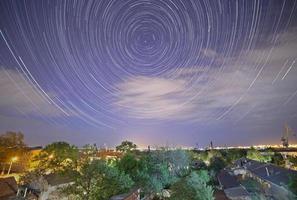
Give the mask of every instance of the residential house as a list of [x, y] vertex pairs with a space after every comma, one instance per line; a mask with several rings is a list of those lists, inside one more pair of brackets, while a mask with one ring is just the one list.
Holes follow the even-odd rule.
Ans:
[[50, 175], [45, 175], [45, 177], [44, 177], [47, 183], [47, 187], [45, 189], [41, 194], [39, 198], [41, 200], [48, 200], [46, 199], [55, 200], [59, 200], [68, 199], [62, 195], [59, 189], [68, 185], [72, 183], [72, 179], [71, 178], [66, 176], [62, 176], [59, 174], [48, 174]]
[[229, 199], [234, 200], [249, 200], [251, 199], [248, 192], [246, 190], [240, 183], [237, 179], [237, 177], [230, 172], [224, 169], [220, 171], [217, 177], [219, 183], [225, 194]]
[[234, 173], [239, 174], [250, 177], [258, 181], [265, 189], [266, 196], [270, 196], [276, 199], [296, 199], [297, 197], [290, 191], [288, 187], [291, 177], [297, 176], [297, 171], [292, 170], [284, 168], [268, 163], [264, 163], [249, 159], [245, 158], [241, 158], [235, 162]]
[[140, 200], [140, 189], [135, 189], [137, 190], [132, 190], [130, 193], [117, 195], [110, 198], [110, 200]]
[[59, 200], [68, 199], [62, 195], [59, 189], [70, 184], [72, 184], [72, 179], [69, 177], [63, 176], [59, 174], [51, 174], [47, 175], [38, 177], [33, 181], [29, 184], [22, 187], [22, 191], [19, 192], [20, 196], [24, 196], [28, 199], [28, 195], [32, 195], [33, 193], [36, 198], [33, 199], [44, 200]]
[[16, 196], [18, 188], [17, 183], [14, 177], [7, 177], [5, 178], [0, 178], [0, 200], [5, 200], [14, 199]]

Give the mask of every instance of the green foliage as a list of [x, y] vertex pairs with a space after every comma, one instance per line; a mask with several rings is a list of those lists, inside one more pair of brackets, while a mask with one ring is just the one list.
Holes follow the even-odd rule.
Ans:
[[96, 145], [92, 145], [88, 144], [86, 145], [84, 145], [83, 148], [80, 153], [80, 158], [78, 162], [78, 164], [79, 166], [90, 161], [95, 157], [97, 156], [98, 149], [97, 149]]
[[200, 152], [195, 151], [190, 154], [191, 155], [191, 159], [195, 161], [198, 160], [202, 160], [203, 162], [207, 162], [208, 160], [208, 151], [198, 151]]
[[134, 154], [128, 153], [127, 153], [118, 161], [117, 161], [116, 165], [118, 169], [122, 172], [126, 173], [127, 174], [135, 181], [137, 181], [138, 177], [137, 177], [139, 172], [142, 168], [143, 167], [143, 163], [142, 160], [138, 160]]
[[155, 151], [153, 151], [146, 155], [138, 156], [134, 154], [130, 153], [125, 154], [123, 158], [117, 162], [117, 166], [119, 170], [125, 173], [130, 175], [130, 176], [136, 184], [138, 186], [142, 187], [145, 193], [149, 194], [154, 193], [154, 194], [159, 193], [165, 188], [169, 187], [173, 183], [180, 177], [188, 174], [189, 168], [189, 158], [187, 152], [180, 150], [168, 150], [163, 148]]
[[120, 145], [116, 146], [116, 150], [122, 152], [130, 152], [136, 149], [137, 147], [137, 145], [129, 141], [123, 141]]
[[293, 176], [290, 178], [289, 185], [288, 184], [289, 188], [293, 194], [297, 195], [297, 176], [295, 176], [297, 175]]
[[189, 176], [182, 178], [178, 181], [171, 187], [172, 193], [171, 197], [169, 198], [172, 200], [182, 200], [180, 199], [187, 200], [212, 200], [214, 199], [213, 194], [213, 188], [206, 183], [208, 183], [210, 179], [206, 171], [202, 171], [198, 173], [192, 172]]
[[108, 166], [105, 161], [99, 160], [95, 160], [91, 162], [84, 164], [79, 172], [73, 174], [74, 184], [67, 187], [63, 189], [64, 194], [71, 195], [74, 199], [85, 200], [104, 200], [108, 199], [112, 196], [118, 194], [127, 192], [133, 184], [133, 182], [129, 176], [121, 172], [116, 168]]
[[155, 163], [160, 163], [166, 165], [170, 171], [170, 175], [177, 177], [182, 176], [186, 174], [189, 168], [190, 162], [189, 156], [187, 152], [183, 150], [180, 149], [174, 150], [160, 149], [150, 153], [150, 162]]
[[58, 172], [66, 170], [73, 169], [77, 166], [77, 162], [79, 157], [79, 152], [77, 148], [73, 145], [71, 145], [65, 142], [54, 142], [54, 143], [47, 145], [41, 152], [37, 157], [36, 159], [39, 163], [38, 165], [38, 169], [45, 171], [56, 172]]
[[[14, 163], [13, 168], [17, 166], [19, 170], [25, 170], [29, 167], [29, 163], [31, 154], [26, 145], [24, 142], [24, 135], [20, 132], [13, 132], [9, 131], [11, 132], [7, 132], [4, 134], [0, 135], [0, 163], [5, 165], [4, 166], [4, 167], [8, 168], [9, 163], [11, 162], [13, 157], [17, 157], [17, 159]], [[2, 165], [1, 168], [2, 170]]]
[[10, 160], [12, 157], [19, 156], [24, 152], [26, 146], [24, 142], [24, 137], [22, 133], [21, 132], [15, 133], [17, 132], [6, 132], [5, 134], [1, 135], [0, 136], [0, 156], [1, 162], [10, 162]]
[[292, 166], [292, 167], [297, 169], [297, 156], [288, 156], [288, 159]]
[[201, 180], [201, 181], [205, 183], [209, 183], [211, 179], [209, 175], [207, 170], [199, 170], [197, 173], [197, 174]]
[[142, 160], [145, 164], [143, 169], [137, 173], [137, 178], [139, 186], [141, 186], [146, 193], [157, 193], [161, 192], [161, 190], [175, 181], [175, 177], [171, 176], [170, 173], [168, 166], [166, 163], [159, 162], [155, 157], [149, 156]]
[[222, 158], [223, 157], [222, 153], [218, 150], [212, 150], [208, 151], [208, 154], [207, 159], [209, 162], [214, 158]]
[[219, 150], [214, 149], [210, 150], [191, 153], [191, 158], [195, 161], [200, 160], [204, 162], [208, 165], [210, 165], [213, 160], [215, 160], [215, 158], [221, 158], [225, 161], [227, 162], [227, 161], [231, 163], [232, 161], [242, 157], [246, 154], [245, 153], [235, 149], [229, 150]]
[[260, 153], [261, 152], [255, 149], [256, 148], [252, 148], [248, 150], [247, 153], [247, 158], [250, 159], [262, 162], [269, 162], [271, 161], [271, 157], [270, 153], [265, 152], [268, 154], [266, 155], [265, 156]]
[[245, 149], [225, 149], [227, 150], [222, 150], [222, 154], [228, 164], [230, 164], [234, 162], [234, 161], [246, 156], [247, 153]]
[[24, 135], [20, 132], [15, 132], [9, 131], [2, 135], [0, 135], [0, 147], [15, 148], [21, 148], [26, 147], [25, 143], [24, 142]]
[[285, 161], [283, 157], [280, 153], [276, 153], [272, 156], [271, 163], [272, 163], [279, 166], [284, 167], [285, 165]]
[[210, 161], [209, 168], [209, 169], [215, 171], [213, 172], [217, 173], [222, 169], [225, 167], [226, 167], [227, 163], [225, 161], [222, 157], [212, 157]]

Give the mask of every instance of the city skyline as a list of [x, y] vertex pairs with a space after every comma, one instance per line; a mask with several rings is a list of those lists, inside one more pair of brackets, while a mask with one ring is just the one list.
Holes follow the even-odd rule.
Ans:
[[[78, 145], [90, 143], [105, 144], [114, 146], [124, 140], [130, 140], [141, 146], [158, 145], [207, 146], [212, 140], [216, 146], [230, 146], [281, 143], [280, 139], [285, 122], [297, 132], [297, 22], [296, 1], [194, 1], [171, 0], [85, 1], [6, 1], [0, 1], [0, 132], [13, 131], [24, 132], [26, 141], [30, 145], [43, 145], [62, 139]], [[297, 143], [297, 137], [291, 136], [289, 141]]]

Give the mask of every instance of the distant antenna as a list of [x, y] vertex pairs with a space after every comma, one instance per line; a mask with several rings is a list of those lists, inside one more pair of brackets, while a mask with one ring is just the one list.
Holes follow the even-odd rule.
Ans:
[[104, 145], [103, 145], [105, 150], [106, 152], [108, 148], [106, 143], [104, 143]]
[[213, 142], [211, 140], [210, 145], [210, 149], [213, 149]]
[[295, 135], [292, 129], [286, 124], [285, 123], [284, 130], [284, 131], [281, 138], [282, 143], [283, 147], [288, 148], [289, 146], [289, 136], [291, 135]]

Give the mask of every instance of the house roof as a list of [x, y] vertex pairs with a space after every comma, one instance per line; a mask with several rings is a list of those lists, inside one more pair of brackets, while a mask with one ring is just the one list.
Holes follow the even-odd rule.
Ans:
[[227, 171], [225, 170], [221, 170], [217, 177], [218, 179], [218, 180], [225, 190], [226, 189], [240, 186], [240, 183], [238, 182], [236, 177], [232, 175]]
[[71, 177], [62, 175], [61, 174], [53, 173], [54, 174], [45, 175], [45, 179], [48, 183], [49, 185], [53, 186], [69, 183], [73, 181], [73, 179]]
[[249, 196], [249, 194], [246, 189], [242, 186], [241, 185], [237, 187], [229, 188], [225, 190], [224, 191], [227, 197], [228, 197], [231, 199], [237, 198], [235, 199], [240, 199], [240, 197], [244, 197]]
[[111, 197], [110, 200], [137, 200], [139, 195], [140, 189], [134, 189], [132, 190], [128, 193], [117, 195]]
[[0, 178], [0, 200], [4, 199], [8, 199], [10, 197], [14, 197], [16, 195], [17, 191], [18, 188], [17, 183], [14, 177], [9, 177], [5, 178]]
[[214, 195], [216, 200], [229, 200], [223, 190], [215, 190]]
[[290, 177], [294, 175], [297, 176], [297, 171], [295, 171], [288, 169], [283, 168], [270, 164], [266, 164], [268, 165], [264, 165], [256, 169], [252, 170], [252, 172], [262, 179], [269, 181], [275, 184], [280, 186], [284, 185], [288, 185], [290, 180]]
[[249, 159], [244, 158], [245, 159], [240, 159], [235, 163], [239, 166], [241, 166], [237, 164], [242, 163], [244, 163], [243, 166], [244, 167], [252, 173], [262, 179], [273, 183], [280, 186], [289, 184], [290, 179], [293, 175], [297, 176], [297, 171], [280, 167], [277, 166], [269, 163], [264, 163], [257, 161]]
[[123, 200], [130, 194], [120, 194], [122, 195], [117, 195], [110, 198], [110, 200]]

